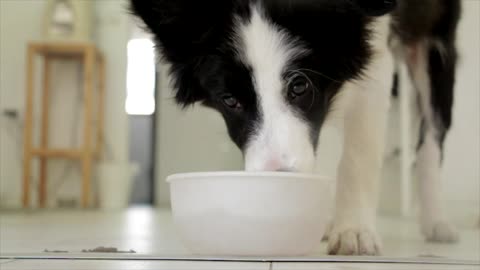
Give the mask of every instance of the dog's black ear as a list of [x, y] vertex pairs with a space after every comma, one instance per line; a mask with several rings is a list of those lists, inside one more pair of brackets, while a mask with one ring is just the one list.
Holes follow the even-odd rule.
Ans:
[[223, 36], [221, 31], [225, 31], [230, 20], [232, 1], [224, 0], [130, 0], [131, 13], [143, 21], [147, 29], [154, 35], [155, 41], [162, 58], [169, 64], [176, 95], [176, 102], [185, 106], [205, 98], [205, 93], [198, 82], [203, 62], [203, 58], [214, 50], [220, 42], [219, 38]]
[[360, 9], [362, 13], [368, 16], [382, 16], [393, 11], [396, 7], [397, 5], [397, 1], [395, 0], [349, 0], [351, 1]]
[[185, 60], [202, 52], [209, 49], [208, 45], [214, 44], [216, 34], [222, 30], [222, 25], [229, 19], [231, 6], [231, 1], [223, 0], [130, 0], [132, 13], [141, 19], [147, 27], [155, 36], [156, 40], [161, 48], [168, 60]]

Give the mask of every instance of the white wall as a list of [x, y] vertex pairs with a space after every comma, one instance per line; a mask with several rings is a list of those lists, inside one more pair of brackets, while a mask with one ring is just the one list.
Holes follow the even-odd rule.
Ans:
[[[17, 1], [0, 1], [0, 109], [5, 109], [10, 108], [23, 110], [24, 80], [26, 41], [39, 38], [41, 31], [40, 24], [42, 17], [41, 12], [37, 12], [44, 9], [45, 3], [42, 1], [35, 1], [25, 1], [21, 4]], [[15, 142], [18, 135], [17, 140], [21, 140], [22, 133], [15, 133], [15, 125], [9, 122], [2, 116], [0, 120], [0, 201], [2, 205], [14, 205], [20, 202], [19, 191], [20, 193], [21, 167], [21, 158], [22, 154], [19, 143]], [[23, 9], [27, 5], [31, 8]], [[22, 31], [19, 31], [20, 24]], [[29, 20], [34, 23], [28, 23]]]
[[480, 1], [474, 0], [463, 0], [463, 17], [459, 25], [458, 46], [460, 55], [455, 96], [453, 122], [452, 128], [446, 140], [444, 165], [442, 177], [447, 205], [450, 213], [455, 216], [465, 214], [478, 220], [480, 213], [480, 74]]
[[[95, 1], [94, 10], [95, 20], [94, 24], [95, 42], [104, 54], [106, 61], [105, 138], [111, 150], [111, 157], [116, 160], [124, 161], [128, 159], [128, 125], [124, 107], [126, 88], [126, 45], [129, 37], [128, 18], [126, 13], [124, 0], [103, 0]], [[17, 109], [23, 116], [24, 106], [25, 76], [25, 54], [27, 42], [41, 39], [43, 14], [46, 4], [46, 0], [1, 0], [0, 5], [0, 111], [7, 109]], [[59, 147], [78, 145], [78, 138], [72, 137], [82, 129], [81, 125], [73, 126], [78, 112], [80, 116], [77, 123], [81, 123], [81, 111], [74, 113], [82, 100], [80, 80], [81, 76], [80, 66], [68, 61], [63, 60], [55, 63], [53, 67], [51, 110], [51, 145]], [[0, 121], [0, 207], [20, 207], [22, 140], [22, 132], [17, 129], [18, 125], [2, 116]], [[79, 178], [79, 166], [66, 161], [51, 161], [49, 165], [49, 190], [51, 194], [58, 190], [57, 197], [73, 198], [77, 199], [80, 191]], [[54, 197], [50, 196], [49, 205], [55, 205]], [[37, 110], [35, 120], [40, 118]], [[24, 120], [21, 115], [19, 124]], [[32, 188], [34, 196], [36, 190]]]

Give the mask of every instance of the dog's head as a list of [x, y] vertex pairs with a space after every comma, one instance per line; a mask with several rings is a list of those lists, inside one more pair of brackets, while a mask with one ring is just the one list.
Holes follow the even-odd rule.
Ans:
[[169, 64], [175, 90], [175, 97], [178, 104], [184, 107], [199, 102], [218, 111], [224, 118], [231, 138], [244, 153], [247, 170], [282, 170], [308, 172], [313, 169], [316, 149], [320, 129], [331, 108], [331, 104], [345, 82], [360, 77], [371, 55], [369, 25], [373, 16], [382, 15], [393, 7], [390, 0], [266, 0], [262, 1], [234, 0], [131, 0], [132, 11], [144, 21], [148, 29], [153, 33], [162, 56]]

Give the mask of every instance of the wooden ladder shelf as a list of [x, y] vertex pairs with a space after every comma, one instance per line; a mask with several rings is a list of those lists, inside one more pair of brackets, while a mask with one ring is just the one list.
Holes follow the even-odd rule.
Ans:
[[[34, 42], [29, 44], [27, 49], [26, 82], [26, 91], [24, 141], [23, 188], [22, 200], [24, 209], [31, 206], [30, 191], [32, 173], [31, 170], [33, 158], [38, 157], [40, 161], [40, 173], [38, 195], [38, 205], [42, 208], [46, 206], [47, 198], [47, 160], [51, 158], [60, 159], [71, 159], [81, 163], [82, 173], [81, 206], [85, 208], [91, 205], [91, 184], [93, 159], [99, 158], [102, 146], [103, 134], [105, 83], [105, 64], [103, 56], [93, 44], [87, 43], [52, 42]], [[84, 100], [83, 104], [84, 118], [84, 125], [82, 145], [76, 149], [52, 149], [48, 147], [49, 137], [49, 104], [51, 72], [51, 65], [52, 61], [59, 58], [68, 58], [80, 62], [83, 66], [83, 90]], [[33, 129], [35, 61], [36, 56], [43, 57], [43, 80], [41, 102], [40, 146], [33, 147]], [[94, 113], [94, 97], [96, 93], [98, 100], [97, 111]], [[94, 120], [97, 124], [96, 135], [92, 134]], [[94, 86], [97, 80], [97, 87]], [[95, 87], [99, 91], [94, 91]]]

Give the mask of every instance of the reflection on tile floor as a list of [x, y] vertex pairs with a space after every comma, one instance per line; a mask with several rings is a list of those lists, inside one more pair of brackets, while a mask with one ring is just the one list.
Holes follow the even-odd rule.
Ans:
[[[0, 212], [0, 255], [11, 254], [37, 254], [44, 255], [61, 254], [68, 257], [68, 253], [44, 253], [45, 250], [79, 253], [85, 249], [92, 249], [100, 246], [117, 248], [121, 251], [135, 250], [134, 256], [149, 255], [172, 256], [188, 256], [188, 252], [177, 239], [169, 211], [164, 209], [134, 208], [127, 211], [110, 212], [73, 210], [22, 212]], [[480, 229], [474, 226], [461, 225], [461, 241], [455, 245], [425, 243], [420, 235], [416, 221], [384, 217], [379, 219], [379, 227], [384, 246], [383, 255], [387, 257], [416, 258], [436, 257], [460, 260], [469, 260], [480, 262]], [[355, 264], [307, 263], [294, 264], [284, 263], [270, 263], [204, 262], [127, 261], [61, 260], [56, 261], [32, 260], [22, 260], [12, 261], [1, 259], [1, 269], [30, 269], [35, 265], [37, 269], [178, 269], [268, 269], [272, 267], [276, 269], [288, 269], [295, 265], [294, 269], [362, 269], [355, 266], [371, 269], [406, 269], [390, 263], [388, 267], [380, 265]], [[322, 243], [310, 258], [325, 258], [326, 244]], [[429, 269], [457, 269], [438, 265]], [[417, 265], [416, 269], [427, 269]], [[472, 269], [479, 269], [479, 266], [472, 266]]]

